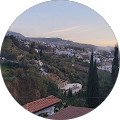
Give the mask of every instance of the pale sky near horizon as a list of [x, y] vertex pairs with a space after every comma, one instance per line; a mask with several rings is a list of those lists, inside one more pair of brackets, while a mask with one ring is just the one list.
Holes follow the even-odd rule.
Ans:
[[81, 43], [97, 45], [98, 46], [112, 46], [114, 47], [117, 41], [111, 29], [104, 19], [101, 16], [91, 9], [81, 4], [73, 2], [67, 1], [52, 1], [48, 2], [45, 2], [37, 5], [29, 9], [19, 16], [10, 27], [9, 30], [10, 31], [16, 32], [20, 33], [26, 37], [58, 37], [63, 39]]

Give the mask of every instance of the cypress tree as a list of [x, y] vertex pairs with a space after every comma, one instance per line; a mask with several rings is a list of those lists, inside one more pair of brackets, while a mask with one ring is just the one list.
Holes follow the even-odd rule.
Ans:
[[35, 51], [34, 52], [35, 46], [35, 42], [32, 42], [30, 46], [30, 49], [29, 51], [32, 55]]
[[43, 53], [41, 48], [39, 55], [42, 56], [43, 56]]
[[72, 89], [69, 88], [68, 94], [67, 97], [70, 98], [72, 97]]
[[92, 107], [94, 107], [94, 108], [98, 106], [99, 104], [99, 82], [98, 77], [96, 64], [96, 60], [95, 59], [94, 68], [94, 73], [93, 86], [93, 97], [95, 97], [91, 100], [93, 101]]
[[94, 79], [93, 73], [94, 75], [93, 62], [93, 52], [91, 55], [90, 65], [89, 70], [88, 80], [87, 87], [87, 96], [86, 103], [88, 106], [89, 108], [91, 103], [92, 102], [90, 97], [91, 97], [92, 92], [91, 88], [93, 87], [92, 83], [93, 77]]
[[90, 65], [88, 79], [87, 90], [87, 94], [86, 103], [88, 107], [93, 108], [97, 107], [99, 104], [99, 84], [97, 72], [96, 61], [95, 62], [93, 65], [93, 54], [92, 52], [91, 57]]
[[118, 74], [119, 69], [119, 65], [118, 54], [118, 45], [115, 46], [114, 57], [112, 65], [112, 69], [111, 78], [111, 83], [114, 84], [115, 84]]

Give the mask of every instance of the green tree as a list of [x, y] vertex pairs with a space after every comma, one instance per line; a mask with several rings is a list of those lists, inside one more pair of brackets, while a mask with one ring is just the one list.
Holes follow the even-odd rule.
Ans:
[[85, 48], [83, 48], [84, 53], [85, 52]]
[[91, 57], [90, 65], [88, 78], [87, 91], [87, 96], [86, 103], [88, 107], [93, 108], [97, 107], [99, 104], [99, 98], [98, 100], [99, 96], [99, 83], [98, 78], [96, 64], [96, 60], [94, 64], [93, 62], [93, 54], [92, 52]]
[[99, 105], [99, 82], [98, 77], [96, 64], [96, 60], [95, 59], [94, 68], [94, 73], [93, 86], [93, 97], [94, 97], [92, 101], [95, 101], [92, 103], [95, 103], [91, 106], [96, 107]]
[[32, 42], [30, 46], [30, 51], [28, 51], [32, 54], [36, 51], [34, 50], [35, 48], [35, 42]]
[[70, 98], [72, 97], [72, 89], [69, 88], [68, 94], [67, 97]]
[[12, 45], [12, 40], [7, 38], [8, 39], [4, 39], [2, 46], [2, 49], [10, 49]]
[[39, 55], [42, 56], [43, 56], [43, 53], [41, 48]]
[[115, 84], [118, 74], [119, 69], [119, 65], [118, 52], [118, 45], [116, 45], [115, 48], [114, 53], [114, 57], [112, 65], [112, 69], [111, 78], [111, 83], [114, 84]]
[[92, 81], [94, 77], [93, 76], [94, 72], [93, 65], [93, 52], [91, 55], [90, 65], [89, 70], [88, 80], [87, 87], [87, 96], [86, 103], [88, 106], [89, 107], [91, 103], [92, 102], [90, 97], [91, 97], [92, 92], [91, 88], [93, 87], [92, 82]]
[[13, 44], [17, 46], [18, 48], [20, 45], [20, 44], [18, 40], [17, 38], [16, 40], [16, 37], [12, 35], [11, 35], [8, 37], [12, 40]]

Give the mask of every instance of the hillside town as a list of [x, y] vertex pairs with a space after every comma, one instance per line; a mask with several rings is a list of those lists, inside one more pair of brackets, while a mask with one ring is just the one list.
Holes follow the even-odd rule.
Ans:
[[[70, 57], [74, 57], [73, 56], [79, 59], [82, 59], [84, 63], [85, 62], [90, 63], [91, 56], [92, 50], [88, 49], [90, 48], [83, 50], [85, 51], [81, 50], [77, 50], [71, 49], [69, 48], [69, 44], [67, 45], [68, 47], [67, 46], [65, 50], [65, 46], [61, 44], [54, 44], [53, 42], [48, 44], [49, 43], [41, 42], [36, 42], [37, 47], [39, 44], [44, 46], [48, 47], [48, 46], [52, 48], [51, 52], [52, 52], [54, 48], [54, 54], [59, 55], [66, 55]], [[110, 52], [112, 51], [106, 51], [110, 54], [104, 54], [104, 51], [100, 50], [102, 51], [93, 50], [94, 55], [93, 60], [95, 61], [96, 59], [96, 63], [98, 63], [97, 69], [98, 68], [100, 70], [105, 70], [110, 72], [111, 73], [112, 66], [113, 56], [114, 58], [113, 53]], [[31, 40], [27, 41], [28, 40], [23, 40], [19, 38], [18, 40], [20, 40], [18, 41], [24, 43], [26, 47], [30, 47], [29, 46], [32, 41]], [[36, 48], [35, 49], [35, 50], [37, 53], [41, 50]], [[119, 58], [120, 60], [120, 55]]]
[[[69, 44], [66, 46], [62, 44], [54, 44], [53, 42], [49, 43], [49, 44], [45, 42], [42, 42], [38, 41], [40, 42], [35, 42], [35, 46], [36, 46], [34, 49], [35, 52], [38, 53], [42, 50], [40, 48], [39, 50], [39, 45], [47, 47], [50, 47], [50, 51], [49, 52], [53, 54], [57, 55], [61, 56], [59, 55], [64, 55], [70, 57], [74, 57], [78, 59], [82, 60], [83, 63], [87, 63], [89, 66], [91, 58], [91, 55], [92, 51], [94, 55], [93, 57], [93, 61], [95, 62], [96, 60], [97, 65], [97, 69], [104, 71], [107, 71], [111, 73], [112, 71], [112, 64], [114, 56], [112, 52], [111, 51], [107, 51], [108, 53], [106, 54], [102, 51], [92, 50], [88, 48], [86, 49], [82, 48], [84, 49], [77, 50], [69, 48]], [[58, 84], [58, 88], [60, 88], [62, 90], [66, 88], [68, 88], [67, 91], [69, 88], [68, 86], [73, 89], [74, 87], [78, 85], [75, 83], [76, 84], [75, 86], [71, 84], [71, 85], [66, 83], [68, 82], [66, 80], [64, 85], [64, 80], [61, 80], [61, 82], [58, 81], [60, 81], [59, 79], [54, 81]], [[22, 44], [26, 46], [24, 47], [30, 48], [30, 44], [34, 41], [30, 40], [27, 40], [19, 38], [19, 36], [16, 36], [16, 39]], [[39, 64], [41, 68], [40, 67], [40, 72], [41, 70], [42, 74], [47, 75], [50, 77], [51, 75], [49, 73], [45, 72], [45, 71], [42, 67], [42, 66], [44, 63], [40, 60], [35, 60], [35, 63]], [[1, 57], [0, 58], [1, 60], [6, 61], [10, 61], [12, 60], [8, 60], [3, 56]], [[75, 92], [77, 92], [83, 87], [78, 87], [81, 88], [77, 91]], [[47, 50], [44, 50], [44, 52], [48, 52]], [[120, 63], [120, 62], [119, 60], [119, 65]], [[120, 60], [120, 56], [119, 59]], [[77, 87], [75, 88], [77, 89]]]
[[[37, 88], [33, 94], [37, 94], [34, 96], [39, 96], [39, 97], [33, 99], [29, 101], [29, 100], [22, 102], [18, 99], [18, 100], [23, 107], [24, 108], [35, 115], [44, 116], [42, 117], [49, 116], [45, 118], [57, 118], [57, 113], [64, 114], [60, 111], [66, 112], [66, 114], [69, 114], [65, 111], [70, 111], [74, 108], [71, 105], [70, 101], [65, 99], [72, 99], [72, 96], [74, 96], [74, 99], [78, 99], [78, 97], [81, 104], [79, 107], [74, 107], [75, 110], [79, 112], [81, 116], [88, 113], [88, 111], [91, 111], [95, 108], [88, 108], [85, 104], [85, 102], [86, 98], [82, 99], [81, 100], [81, 96], [86, 96], [87, 86], [87, 80], [89, 72], [88, 73], [91, 60], [91, 54], [93, 53], [93, 58], [94, 65], [96, 62], [97, 71], [100, 75], [101, 79], [103, 79], [101, 74], [103, 74], [109, 78], [109, 77], [112, 72], [112, 66], [114, 58], [114, 51], [105, 51], [87, 48], [81, 48], [73, 47], [72, 49], [70, 45], [68, 45], [58, 44], [42, 42], [37, 42], [20, 38], [15, 36], [15, 38], [8, 35], [7, 38], [11, 37], [12, 39], [19, 40], [17, 44], [13, 41], [10, 49], [13, 51], [18, 51], [20, 45], [18, 44], [21, 44], [21, 46], [25, 46], [23, 51], [19, 53], [16, 59], [3, 56], [0, 57], [0, 62], [6, 66], [7, 74], [16, 73], [14, 74], [18, 76], [13, 77], [11, 81], [14, 81], [17, 77], [17, 79], [32, 79], [30, 78], [29, 77], [31, 73], [38, 76], [38, 82], [40, 77], [45, 80], [49, 79], [51, 83], [47, 84], [46, 87], [51, 84], [56, 86], [57, 84], [57, 91], [60, 90], [60, 94], [55, 94], [55, 91], [50, 93], [48, 92], [50, 94], [45, 93], [46, 89], [42, 88], [43, 93], [41, 93], [37, 92], [39, 91]], [[12, 71], [7, 70], [9, 65], [14, 65], [10, 67], [16, 68], [16, 71], [12, 70]], [[4, 74], [4, 70], [3, 75], [7, 82], [10, 77], [6, 77]], [[54, 89], [54, 87], [49, 86], [48, 90], [49, 89]], [[15, 92], [11, 94], [16, 98]], [[120, 63], [120, 58], [118, 53], [119, 65]], [[87, 112], [83, 112], [85, 113], [80, 112], [83, 109]], [[26, 73], [28, 77], [29, 78], [27, 78], [24, 72], [24, 71], [28, 73]], [[41, 97], [40, 98], [40, 94], [43, 94], [43, 97]], [[34, 104], [37, 104], [37, 106], [33, 107]], [[57, 106], [59, 103], [62, 107]], [[77, 76], [73, 77], [71, 77], [75, 74]], [[31, 49], [34, 46], [33, 52]], [[32, 72], [31, 70], [35, 71], [36, 73]], [[75, 101], [73, 105], [77, 104], [76, 103]], [[73, 114], [77, 117], [76, 113]], [[6, 41], [11, 41], [7, 39], [6, 39]], [[32, 55], [36, 55], [33, 58]], [[109, 84], [107, 83], [101, 83], [104, 84]], [[63, 66], [60, 68], [61, 64]], [[102, 98], [101, 102], [104, 100]], [[106, 93], [107, 97], [108, 93]], [[23, 68], [20, 67], [23, 66]], [[21, 75], [18, 74], [20, 73]], [[103, 85], [101, 88], [102, 89]]]
[[[120, 54], [119, 47], [114, 34], [110, 27], [104, 19], [97, 13], [88, 7], [78, 3], [65, 0], [51, 0], [53, 1], [44, 2], [44, 4], [38, 4], [22, 13], [11, 25], [5, 35], [2, 44], [0, 54], [0, 64], [2, 77], [6, 87], [11, 96], [19, 103], [24, 111], [24, 109], [33, 114], [39, 117], [37, 118], [43, 117], [49, 119], [60, 120], [64, 120], [71, 119], [82, 116], [92, 111], [100, 105], [108, 96], [117, 82], [120, 64]], [[9, 113], [13, 116], [17, 115], [16, 112], [21, 114], [16, 117], [27, 115], [27, 112], [23, 115], [19, 111], [19, 107], [17, 110], [14, 104], [12, 103], [12, 108], [8, 106], [10, 105], [9, 98], [7, 99], [6, 91], [3, 90], [3, 95], [2, 99], [5, 100], [1, 102], [4, 106], [0, 109], [5, 113]], [[112, 101], [113, 107], [115, 102], [116, 98], [114, 98], [114, 101]], [[111, 104], [107, 109], [111, 109]], [[7, 110], [3, 109], [3, 108], [11, 108]], [[8, 101], [9, 105], [5, 105]], [[5, 19], [8, 21], [10, 19]], [[104, 120], [106, 118], [103, 116]], [[106, 114], [106, 110], [104, 113]]]

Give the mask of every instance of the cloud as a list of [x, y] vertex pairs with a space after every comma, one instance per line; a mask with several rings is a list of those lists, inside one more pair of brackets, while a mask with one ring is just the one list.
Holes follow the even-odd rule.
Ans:
[[59, 32], [68, 31], [82, 26], [76, 26], [74, 27], [65, 29], [53, 31], [45, 33], [44, 34], [56, 33]]

